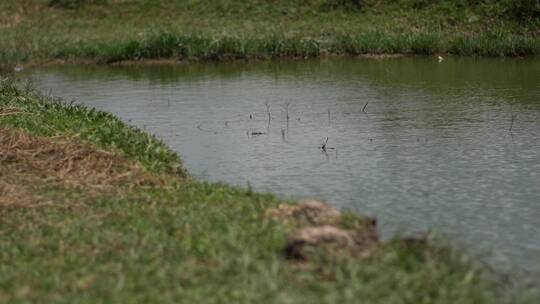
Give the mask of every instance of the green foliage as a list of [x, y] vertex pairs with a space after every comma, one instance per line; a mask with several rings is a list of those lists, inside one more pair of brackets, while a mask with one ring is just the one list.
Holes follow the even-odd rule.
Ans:
[[505, 6], [505, 10], [507, 14], [522, 23], [532, 22], [534, 19], [537, 23], [540, 16], [540, 0], [507, 0], [502, 2]]
[[393, 3], [397, 3], [401, 6], [417, 10], [432, 9], [442, 9], [451, 12], [464, 11], [468, 9], [487, 16], [496, 17], [502, 17], [514, 20], [520, 23], [537, 22], [540, 17], [540, 1], [536, 0], [390, 0], [384, 2]]
[[424, 9], [431, 5], [432, 5], [439, 2], [438, 0], [398, 0], [398, 3], [405, 6], [405, 7], [409, 7], [415, 9]]
[[13, 73], [13, 64], [10, 64], [10, 62], [6, 60], [7, 61], [2, 61], [2, 59], [0, 59], [0, 77], [4, 76], [5, 75], [9, 75]]
[[109, 0], [50, 0], [49, 2], [49, 6], [52, 7], [57, 7], [67, 9], [77, 9], [85, 5], [90, 4], [107, 4]]
[[362, 8], [362, 0], [322, 0], [320, 4], [320, 6], [323, 11], [340, 9], [349, 10], [357, 10]]

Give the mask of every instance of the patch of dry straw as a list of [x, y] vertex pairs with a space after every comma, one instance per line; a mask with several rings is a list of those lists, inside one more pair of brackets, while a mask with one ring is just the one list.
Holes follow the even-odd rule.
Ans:
[[12, 115], [21, 114], [25, 114], [28, 113], [18, 108], [10, 107], [0, 107], [0, 117]]
[[53, 185], [82, 190], [92, 196], [119, 194], [129, 189], [141, 186], [156, 186], [165, 184], [164, 178], [150, 173], [136, 162], [125, 159], [115, 153], [100, 150], [75, 138], [58, 137], [54, 138], [49, 138], [33, 136], [23, 131], [6, 128], [0, 128], [0, 207], [21, 207], [30, 206], [43, 201], [36, 193], [36, 189], [49, 185]]

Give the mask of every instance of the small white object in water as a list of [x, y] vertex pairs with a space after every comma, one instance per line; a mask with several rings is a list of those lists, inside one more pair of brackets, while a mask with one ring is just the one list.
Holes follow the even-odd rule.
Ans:
[[15, 72], [21, 72], [23, 69], [23, 67], [21, 66], [16, 66], [14, 69]]
[[443, 57], [439, 55], [438, 57], [438, 61], [439, 63], [443, 61], [445, 59]]

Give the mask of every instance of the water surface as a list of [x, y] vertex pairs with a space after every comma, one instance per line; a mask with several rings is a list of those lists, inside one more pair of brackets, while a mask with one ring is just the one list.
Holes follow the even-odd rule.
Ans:
[[[118, 115], [127, 122], [155, 134], [180, 154], [187, 168], [193, 175], [212, 181], [220, 181], [245, 186], [248, 182], [257, 190], [274, 192], [286, 197], [315, 197], [327, 200], [334, 205], [377, 217], [382, 235], [411, 234], [433, 230], [441, 232], [498, 267], [527, 269], [540, 267], [540, 59], [471, 59], [449, 58], [440, 63], [432, 58], [400, 58], [387, 60], [344, 59], [275, 62], [116, 67], [72, 66], [43, 68], [26, 72], [40, 89]], [[320, 149], [327, 139], [327, 150]]]

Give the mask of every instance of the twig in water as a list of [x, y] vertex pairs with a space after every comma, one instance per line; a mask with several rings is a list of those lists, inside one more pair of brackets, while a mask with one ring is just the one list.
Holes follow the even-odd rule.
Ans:
[[362, 112], [367, 114], [367, 112], [365, 110], [369, 102], [366, 102], [366, 103], [363, 108], [362, 111]]
[[285, 103], [284, 107], [286, 114], [286, 131], [288, 134], [289, 126], [289, 120], [290, 118], [289, 113], [289, 109], [290, 103], [288, 102], [286, 103]]
[[513, 114], [511, 117], [511, 123], [510, 125], [509, 132], [512, 132], [513, 125], [516, 117], [517, 117], [517, 114]]
[[335, 148], [333, 147], [328, 147], [327, 144], [329, 139], [327, 136], [325, 141], [320, 148], [325, 152], [327, 152], [327, 150], [335, 150]]
[[268, 117], [268, 121], [272, 120], [271, 119], [270, 105], [268, 101], [266, 101], [265, 104], [267, 112]]
[[288, 102], [282, 107], [285, 109], [286, 115], [286, 121], [289, 121], [289, 109], [290, 103]]
[[200, 131], [212, 133], [217, 133], [214, 131], [203, 128], [203, 123], [198, 123], [200, 124], [197, 124], [196, 128], [200, 130]]
[[327, 143], [329, 139], [328, 138], [327, 136], [326, 139], [324, 143], [322, 144], [321, 148], [325, 153], [327, 150]]
[[331, 116], [330, 109], [328, 109], [328, 121], [329, 125], [331, 121]]

